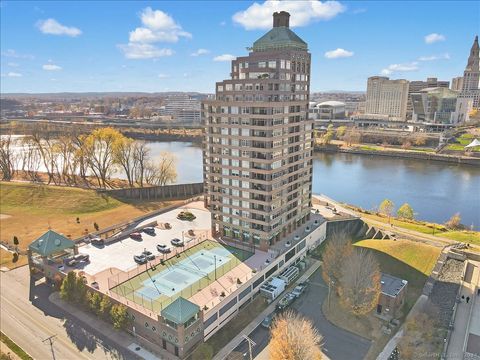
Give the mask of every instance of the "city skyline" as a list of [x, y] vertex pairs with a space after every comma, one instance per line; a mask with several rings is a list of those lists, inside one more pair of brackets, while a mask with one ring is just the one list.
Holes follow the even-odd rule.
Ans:
[[[268, 28], [272, 11], [286, 9], [296, 21], [291, 26], [306, 41], [315, 60], [312, 64], [312, 92], [334, 90], [365, 91], [368, 77], [378, 75], [388, 76], [392, 79], [418, 80], [433, 76], [448, 81], [463, 73], [471, 44], [477, 30], [480, 12], [471, 10], [479, 3], [464, 2], [409, 3], [408, 8], [401, 2], [281, 2], [191, 2], [182, 4], [170, 2], [119, 2], [113, 11], [109, 2], [91, 3], [33, 3], [4, 1], [1, 8], [1, 89], [3, 93], [34, 92], [143, 91], [147, 92], [184, 91], [215, 92], [210, 79], [228, 77], [231, 58], [245, 53], [245, 48]], [[399, 25], [391, 27], [390, 13], [395, 13]], [[451, 15], [455, 12], [463, 12], [461, 22]]]

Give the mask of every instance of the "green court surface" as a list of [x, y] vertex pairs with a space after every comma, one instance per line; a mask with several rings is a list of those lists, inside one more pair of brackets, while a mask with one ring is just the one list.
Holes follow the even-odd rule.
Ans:
[[110, 279], [111, 291], [152, 311], [159, 312], [177, 298], [181, 296], [187, 299], [203, 289], [253, 255], [252, 252], [221, 244], [211, 240], [206, 240], [192, 247], [154, 266], [149, 264], [140, 266], [143, 271], [122, 282], [114, 277]]

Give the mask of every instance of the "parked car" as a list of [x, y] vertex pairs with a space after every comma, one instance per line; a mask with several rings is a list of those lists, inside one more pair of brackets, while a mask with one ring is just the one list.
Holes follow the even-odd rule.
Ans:
[[261, 324], [262, 327], [267, 328], [267, 329], [271, 327], [273, 321], [274, 313], [267, 315], [264, 319]]
[[78, 261], [89, 262], [89, 255], [87, 254], [78, 254], [73, 257], [73, 258]]
[[91, 285], [92, 288], [99, 289], [99, 285], [98, 282], [94, 281], [96, 282], [92, 282]]
[[137, 232], [132, 233], [130, 234], [130, 238], [134, 239], [135, 240], [142, 240], [142, 236], [141, 233]]
[[147, 227], [143, 229], [143, 232], [147, 234], [152, 236], [155, 235], [155, 228], [153, 227]]
[[78, 262], [75, 258], [71, 257], [73, 258], [68, 258], [64, 260], [65, 265], [70, 266], [68, 267], [73, 267], [77, 265]]
[[300, 283], [293, 289], [292, 294], [297, 298], [298, 298], [303, 294], [307, 287], [308, 286], [304, 283]]
[[95, 237], [91, 239], [91, 244], [99, 246], [103, 246], [104, 244], [104, 240], [99, 237]]
[[285, 309], [291, 305], [295, 299], [295, 295], [289, 292], [283, 297], [280, 300], [277, 304], [275, 309], [280, 311]]
[[169, 253], [171, 252], [171, 248], [167, 245], [163, 244], [157, 244], [157, 250], [161, 253], [165, 253], [163, 254]]
[[177, 238], [175, 238], [171, 240], [171, 244], [175, 246], [180, 247], [184, 245], [184, 242], [181, 240]]
[[155, 255], [152, 254], [152, 252], [146, 250], [142, 252], [142, 255], [146, 257], [148, 261], [154, 260], [155, 259]]
[[134, 257], [134, 261], [139, 264], [144, 264], [148, 262], [146, 261], [148, 261], [146, 256], [142, 254], [143, 255], [135, 255]]

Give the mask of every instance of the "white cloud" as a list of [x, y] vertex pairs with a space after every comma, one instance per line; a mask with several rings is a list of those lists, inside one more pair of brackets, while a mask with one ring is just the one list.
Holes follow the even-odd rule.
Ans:
[[20, 73], [14, 72], [9, 72], [6, 74], [2, 74], [2, 76], [13, 77], [20, 77], [24, 76]]
[[386, 68], [382, 69], [381, 74], [386, 75], [391, 75], [392, 73], [401, 72], [410, 72], [419, 70], [418, 66], [418, 62], [409, 62], [411, 63], [392, 64], [390, 65]]
[[438, 42], [445, 41], [446, 39], [446, 37], [444, 35], [436, 33], [433, 33], [429, 34], [424, 37], [425, 43], [430, 44], [432, 44]]
[[171, 56], [174, 52], [170, 49], [161, 49], [152, 44], [160, 42], [168, 42], [173, 43], [178, 42], [181, 37], [188, 38], [192, 38], [191, 34], [183, 30], [181, 26], [168, 14], [160, 10], [154, 10], [150, 7], [146, 7], [139, 15], [143, 26], [135, 29], [129, 33], [129, 43], [116, 45], [124, 51], [126, 58], [133, 59], [137, 59], [158, 58], [164, 56]]
[[12, 49], [9, 49], [5, 51], [0, 54], [5, 57], [16, 58], [29, 59], [33, 59], [34, 57], [33, 55], [25, 54], [20, 54], [16, 52], [16, 51]]
[[354, 54], [354, 52], [346, 50], [341, 48], [337, 48], [336, 50], [327, 51], [325, 54], [325, 57], [329, 59], [343, 58], [352, 57]]
[[158, 77], [162, 79], [170, 77], [169, 76], [169, 75], [161, 73], [157, 75], [159, 76]]
[[221, 21], [220, 24], [220, 26], [226, 26], [226, 21]]
[[8, 65], [7, 66], [13, 67], [17, 67], [20, 65], [18, 63], [10, 62], [6, 64]]
[[191, 34], [183, 30], [181, 26], [175, 22], [175, 21], [172, 17], [160, 10], [154, 10], [148, 6], [140, 14], [141, 21], [144, 27], [139, 27], [130, 32], [129, 41], [132, 42], [148, 43], [159, 42], [177, 42], [180, 37], [191, 38]]
[[82, 34], [81, 30], [75, 27], [71, 27], [63, 25], [56, 21], [55, 19], [50, 18], [46, 20], [40, 20], [37, 24], [37, 26], [41, 32], [45, 34], [58, 35], [64, 35], [72, 37], [78, 36]]
[[55, 71], [62, 70], [62, 67], [59, 66], [54, 64], [46, 64], [42, 66], [43, 70], [50, 71]]
[[444, 53], [446, 54], [427, 56], [422, 56], [418, 58], [418, 61], [427, 61], [444, 60], [448, 60], [450, 59], [450, 55], [448, 53]]
[[318, 20], [328, 20], [333, 18], [346, 10], [346, 7], [337, 1], [326, 1], [322, 2], [318, 0], [300, 1], [284, 0], [286, 1], [270, 0], [266, 0], [263, 4], [255, 3], [250, 6], [246, 10], [235, 13], [232, 18], [234, 22], [239, 24], [248, 30], [259, 29], [268, 29], [272, 27], [272, 13], [279, 11], [286, 11], [291, 14], [290, 25], [292, 27], [307, 26], [311, 21]]
[[174, 54], [173, 50], [166, 48], [159, 48], [155, 46], [150, 44], [145, 44], [135, 43], [129, 42], [131, 43], [117, 45], [124, 53], [126, 58], [131, 59], [152, 59], [161, 57], [170, 56]]
[[194, 57], [202, 55], [209, 54], [210, 52], [209, 50], [200, 48], [201, 49], [199, 49], [193, 53], [191, 53], [191, 56], [195, 56]]
[[235, 56], [234, 56], [230, 54], [222, 54], [224, 55], [220, 55], [213, 58], [214, 61], [220, 62], [227, 61], [231, 61], [235, 59]]

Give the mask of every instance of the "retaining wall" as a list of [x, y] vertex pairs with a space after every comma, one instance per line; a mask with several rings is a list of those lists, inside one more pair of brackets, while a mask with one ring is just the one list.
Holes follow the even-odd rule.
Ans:
[[98, 192], [103, 193], [116, 198], [135, 200], [180, 200], [202, 195], [204, 187], [202, 183], [191, 183], [189, 184], [181, 184], [158, 186], [139, 188], [130, 188], [106, 190], [97, 190]]

